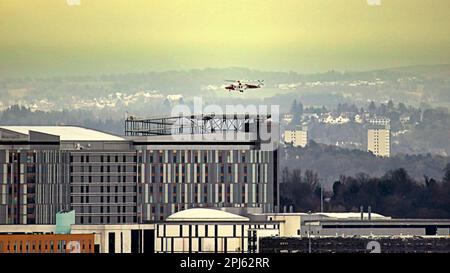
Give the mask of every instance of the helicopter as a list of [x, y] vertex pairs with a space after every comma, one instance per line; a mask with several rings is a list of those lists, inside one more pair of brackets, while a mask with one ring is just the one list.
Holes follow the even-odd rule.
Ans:
[[231, 91], [235, 91], [244, 92], [244, 90], [251, 89], [256, 89], [261, 88], [264, 84], [264, 80], [257, 80], [256, 83], [244, 82], [240, 80], [226, 80], [226, 82], [233, 82], [225, 87], [226, 90]]

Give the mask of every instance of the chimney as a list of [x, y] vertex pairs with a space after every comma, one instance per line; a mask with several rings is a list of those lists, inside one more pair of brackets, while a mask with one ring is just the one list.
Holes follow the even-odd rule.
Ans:
[[289, 210], [290, 213], [293, 213], [293, 207], [294, 206], [290, 205]]
[[286, 213], [287, 211], [287, 207], [285, 206], [283, 206], [283, 213]]
[[363, 206], [360, 206], [360, 211], [361, 217], [360, 215], [361, 220], [360, 218], [361, 221], [365, 219], [364, 218]]
[[371, 218], [371, 206], [368, 206], [368, 219], [370, 222]]

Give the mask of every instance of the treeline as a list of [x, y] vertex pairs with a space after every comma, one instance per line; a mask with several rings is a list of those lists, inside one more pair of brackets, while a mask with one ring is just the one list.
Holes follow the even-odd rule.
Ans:
[[[324, 191], [324, 212], [357, 212], [361, 206], [367, 207], [371, 206], [373, 212], [397, 218], [450, 218], [450, 162], [443, 170], [443, 178], [438, 180], [425, 176], [421, 182], [411, 178], [405, 170], [401, 168], [387, 172], [384, 176], [376, 178], [361, 173], [355, 176], [341, 176], [339, 180], [333, 183], [332, 191]], [[296, 212], [320, 211], [321, 201], [321, 189], [317, 173], [307, 169], [303, 174], [299, 169], [290, 170], [286, 168], [281, 172], [282, 180], [280, 187], [281, 206], [292, 206]]]
[[28, 108], [17, 105], [13, 105], [8, 108], [0, 112], [0, 125], [44, 125], [48, 126], [65, 125], [81, 126], [115, 134], [124, 134], [124, 119], [117, 119], [112, 117], [111, 113], [94, 113], [93, 111], [79, 110], [68, 110], [47, 112], [45, 111], [32, 111]]
[[365, 173], [373, 177], [381, 177], [389, 170], [402, 168], [406, 170], [413, 179], [422, 180], [423, 175], [436, 178], [442, 176], [442, 171], [450, 161], [449, 157], [428, 154], [416, 155], [399, 154], [388, 158], [377, 157], [372, 154], [365, 151], [345, 149], [331, 145], [319, 144], [311, 140], [305, 148], [294, 147], [288, 146], [282, 150], [281, 162], [280, 165], [285, 166], [291, 169], [297, 169], [300, 165], [303, 170], [309, 169], [320, 174], [321, 181], [327, 188], [331, 188], [333, 182], [339, 179], [340, 175], [355, 176], [359, 173]]

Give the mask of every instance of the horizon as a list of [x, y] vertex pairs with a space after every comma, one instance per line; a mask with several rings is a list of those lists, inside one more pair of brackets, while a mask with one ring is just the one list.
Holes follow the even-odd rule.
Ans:
[[345, 70], [331, 69], [313, 72], [302, 72], [291, 70], [267, 70], [249, 67], [240, 66], [220, 67], [210, 67], [198, 68], [182, 69], [154, 70], [130, 72], [120, 72], [104, 73], [100, 71], [98, 73], [84, 74], [63, 74], [41, 75], [32, 75], [10, 76], [4, 76], [0, 75], [0, 79], [5, 80], [12, 80], [28, 78], [35, 79], [47, 79], [63, 77], [71, 78], [74, 77], [97, 77], [106, 76], [123, 75], [150, 74], [167, 73], [171, 72], [176, 73], [185, 72], [213, 70], [224, 70], [241, 69], [255, 72], [272, 73], [294, 73], [300, 75], [318, 75], [332, 72], [344, 74], [349, 73], [364, 73], [382, 71], [387, 71], [400, 69], [433, 67], [450, 66], [450, 63], [437, 63], [435, 64], [422, 64], [402, 66], [394, 66], [380, 67], [371, 69], [351, 70]]

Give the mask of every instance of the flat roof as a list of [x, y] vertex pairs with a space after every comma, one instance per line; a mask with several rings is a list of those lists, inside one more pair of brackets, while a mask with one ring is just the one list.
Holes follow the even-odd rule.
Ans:
[[121, 141], [126, 140], [119, 136], [90, 129], [76, 126], [0, 126], [0, 129], [8, 130], [11, 131], [29, 136], [29, 131], [33, 131], [46, 134], [51, 135], [59, 136], [60, 141]]
[[306, 220], [305, 223], [318, 223], [338, 225], [345, 225], [349, 224], [356, 225], [362, 225], [385, 224], [389, 225], [392, 224], [424, 224], [428, 225], [433, 224], [437, 224], [450, 225], [450, 219], [396, 219], [388, 218], [386, 219], [372, 219], [370, 220], [366, 219], [362, 220], [352, 219], [326, 219]]
[[[361, 212], [316, 212], [312, 213], [296, 212], [291, 212], [293, 213], [287, 212], [283, 212], [279, 213], [265, 213], [253, 214], [255, 215], [278, 216], [312, 216], [310, 217], [318, 216], [322, 216], [328, 218], [344, 220], [349, 220], [354, 219], [359, 220], [361, 216]], [[371, 218], [374, 219], [391, 219], [391, 217], [390, 217], [375, 213], [371, 213]], [[363, 215], [364, 219], [368, 219], [368, 212], [364, 212]]]
[[216, 209], [198, 208], [192, 208], [177, 212], [167, 217], [166, 221], [170, 222], [173, 221], [223, 221], [249, 221], [249, 218], [228, 212]]
[[[360, 219], [361, 215], [361, 213], [359, 212], [329, 212], [323, 213], [325, 212], [321, 212], [317, 213], [314, 214], [318, 215], [322, 215], [330, 218], [343, 219], [352, 219], [352, 218], [356, 219]], [[371, 218], [374, 219], [388, 219], [391, 217], [387, 217], [376, 213], [371, 213]], [[369, 212], [364, 212], [363, 215], [364, 218], [367, 218], [369, 214], [367, 213]]]

